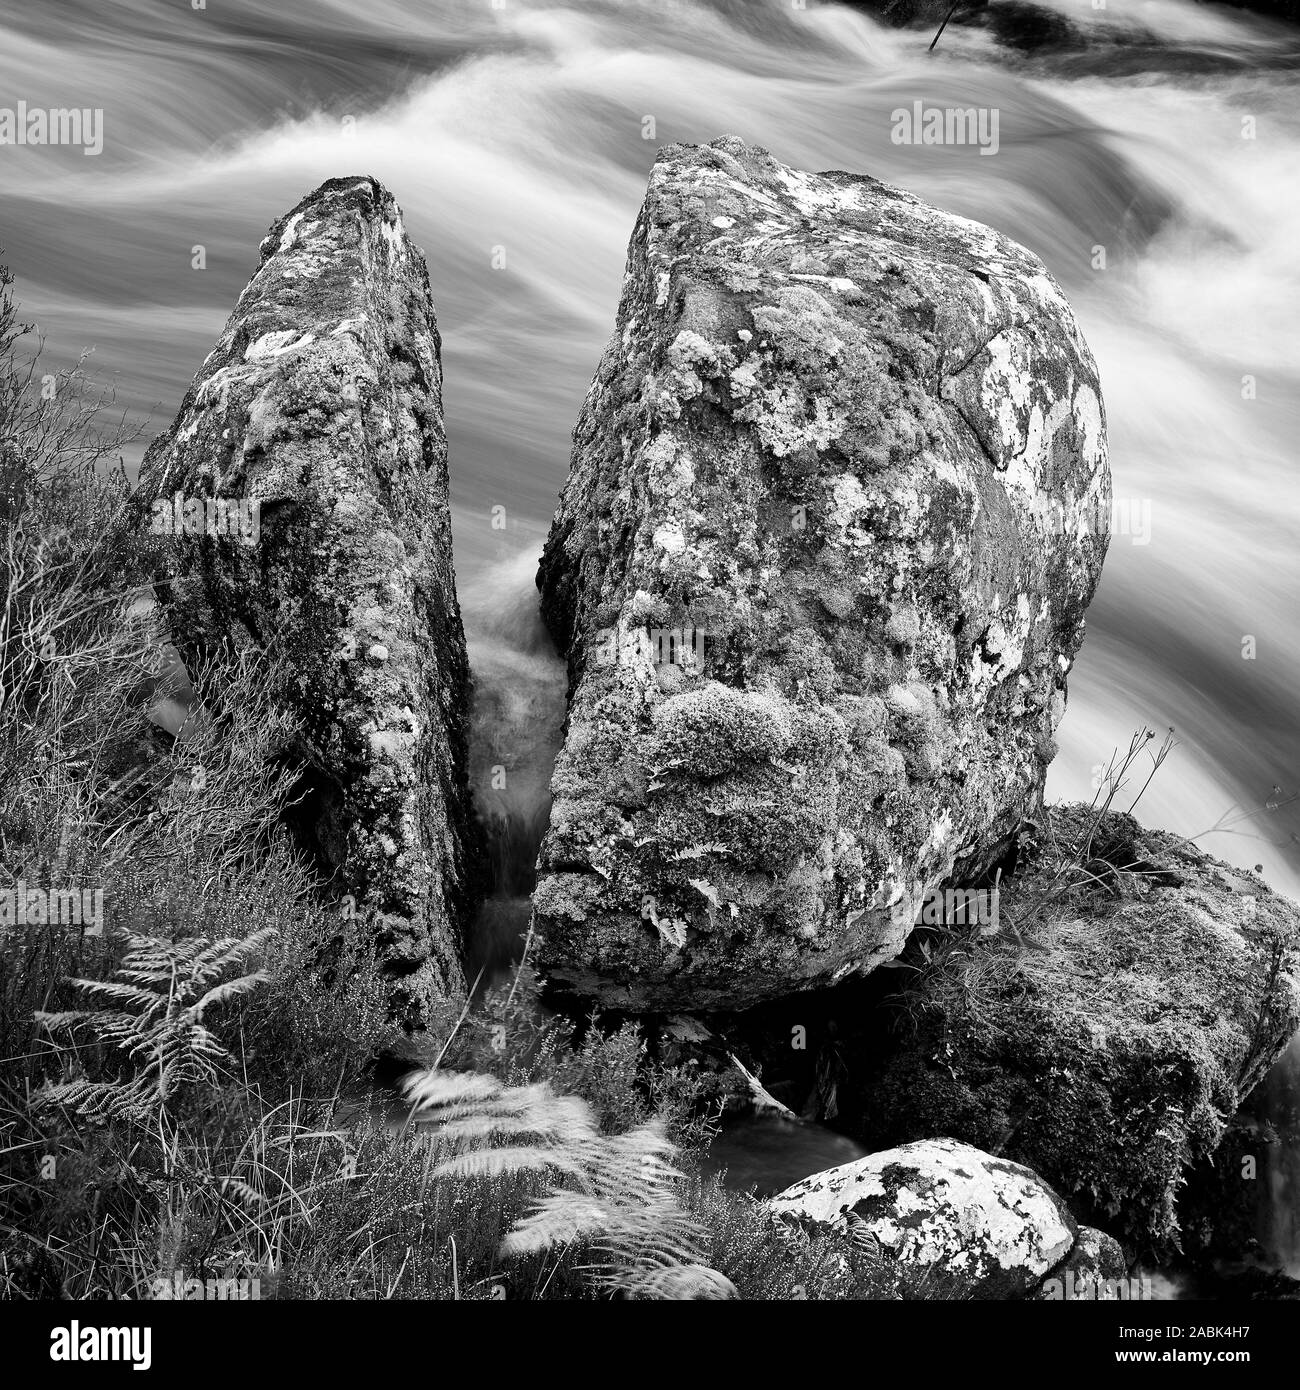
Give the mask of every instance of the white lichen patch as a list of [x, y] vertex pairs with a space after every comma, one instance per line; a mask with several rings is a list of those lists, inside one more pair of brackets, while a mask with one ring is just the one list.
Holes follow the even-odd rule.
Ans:
[[847, 210], [859, 210], [861, 206], [856, 188], [839, 184], [815, 175], [781, 167], [776, 174], [794, 205], [804, 217], [823, 217]]
[[399, 215], [390, 221], [386, 220], [380, 224], [381, 235], [386, 244], [389, 255], [395, 259], [403, 255], [406, 244], [406, 236], [402, 220]]
[[954, 823], [950, 808], [945, 805], [931, 824], [930, 830], [920, 849], [920, 856], [922, 860], [928, 859], [948, 845], [952, 835]]
[[1045, 413], [1039, 401], [1034, 402], [1028, 412], [1020, 451], [1008, 458], [1004, 484], [1007, 492], [1028, 507], [1041, 495], [1040, 488], [1057, 432], [1072, 419], [1069, 397], [1053, 400]]
[[277, 248], [277, 254], [282, 254], [290, 250], [294, 243], [297, 230], [305, 215], [305, 210], [297, 213], [290, 217], [283, 230]]
[[372, 757], [376, 762], [385, 761], [401, 765], [407, 762], [414, 747], [415, 739], [409, 731], [401, 729], [374, 730], [368, 734], [368, 744]]
[[984, 653], [998, 658], [991, 663], [977, 651], [972, 656], [972, 685], [979, 686], [986, 682], [997, 684], [1022, 665], [1024, 658], [1024, 648], [1029, 636], [1031, 624], [1029, 595], [1022, 593], [1017, 596], [1016, 609], [1009, 626], [999, 618], [991, 622], [983, 640]]
[[855, 473], [844, 472], [834, 476], [828, 485], [831, 497], [826, 519], [828, 529], [832, 530], [841, 544], [847, 544], [862, 536], [861, 517], [873, 508], [874, 500]]
[[860, 288], [854, 280], [842, 276], [816, 275], [807, 273], [791, 274], [791, 279], [811, 284], [820, 284], [838, 294], [845, 295], [858, 293]]
[[[1076, 387], [1073, 398], [1073, 412], [1082, 434], [1080, 449], [1085, 461], [1100, 461], [1104, 458], [1105, 440], [1101, 402], [1096, 392], [1087, 383], [1079, 383]], [[1099, 469], [1091, 484], [1095, 487], [1102, 481]]]
[[315, 341], [315, 335], [310, 332], [301, 332], [291, 329], [268, 332], [249, 345], [244, 354], [245, 361], [253, 361], [281, 356], [308, 346]]
[[916, 693], [900, 683], [891, 687], [887, 693], [887, 703], [897, 713], [905, 715], [920, 713], [921, 705]]
[[836, 1226], [852, 1211], [893, 1257], [918, 1269], [935, 1268], [962, 1278], [973, 1292], [990, 1281], [994, 1288], [1029, 1289], [1068, 1254], [1074, 1243], [1074, 1230], [1057, 1199], [1032, 1171], [949, 1139], [934, 1139], [910, 1144], [812, 1175], [770, 1199], [768, 1206], [777, 1214]]
[[1001, 461], [1004, 465], [1011, 456], [1024, 453], [1027, 419], [1033, 387], [1018, 334], [1012, 330], [995, 335], [986, 345], [985, 350], [989, 360], [981, 380], [981, 403], [988, 417], [995, 422], [1001, 443]]
[[735, 413], [736, 420], [753, 424], [764, 449], [777, 458], [783, 458], [805, 447], [810, 447], [820, 452], [826, 450], [842, 432], [847, 422], [846, 412], [821, 395], [809, 401], [803, 384], [792, 376], [784, 375], [771, 386], [762, 389], [756, 398]]
[[653, 543], [656, 548], [668, 555], [679, 555], [686, 548], [686, 538], [681, 524], [675, 521], [667, 521], [655, 529], [653, 536]]
[[712, 344], [692, 330], [682, 330], [668, 347], [667, 356], [669, 363], [675, 368], [682, 371], [694, 371], [706, 376], [717, 376], [720, 370], [718, 351]]
[[756, 358], [749, 358], [734, 368], [729, 375], [729, 383], [733, 400], [743, 405], [759, 388], [759, 372], [761, 363]]

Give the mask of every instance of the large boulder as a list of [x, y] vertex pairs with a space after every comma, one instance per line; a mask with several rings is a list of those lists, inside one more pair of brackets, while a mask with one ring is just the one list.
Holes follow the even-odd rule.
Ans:
[[538, 573], [544, 616], [570, 670], [569, 728], [552, 783], [554, 805], [533, 906], [544, 966], [557, 986], [633, 1009], [741, 1007], [871, 970], [900, 951], [926, 892], [946, 879], [973, 875], [1037, 802], [1108, 536], [1110, 482], [1098, 372], [1060, 290], [1035, 256], [991, 229], [943, 212], [865, 175], [799, 173], [730, 137], [705, 147], [670, 146], [658, 158], [630, 248], [617, 324], [575, 426], [571, 470]]
[[170, 430], [154, 442], [144, 462], [139, 500], [158, 545], [158, 576], [176, 641], [191, 666], [217, 644], [268, 652], [284, 661], [282, 684], [273, 694], [296, 713], [297, 741], [283, 752], [303, 770], [303, 798], [294, 821], [299, 838], [349, 909], [363, 919], [392, 982], [393, 1012], [406, 1022], [419, 1022], [433, 997], [462, 986], [461, 941], [473, 894], [468, 860], [478, 837], [467, 788], [468, 665], [453, 573], [439, 339], [423, 254], [408, 240], [394, 198], [372, 178], [327, 181], [275, 224], [262, 244], [260, 265], [195, 379]]
[[[938, 1130], [1028, 1164], [1064, 1195], [1082, 1218], [1110, 1228], [1141, 1249], [1163, 1251], [1178, 1239], [1183, 1181], [1214, 1157], [1242, 1100], [1265, 1077], [1300, 1026], [1300, 908], [1251, 872], [1235, 869], [1174, 834], [1142, 828], [1130, 815], [1100, 815], [1088, 806], [1053, 806], [1011, 878], [1002, 880], [998, 933], [933, 939], [932, 962], [912, 978], [907, 1014], [911, 1022], [885, 1058], [862, 1055], [851, 1095], [840, 1094], [841, 1119], [874, 1146], [922, 1138]], [[1243, 1151], [1262, 1159], [1262, 1147], [1236, 1144], [1220, 1158], [1225, 1182], [1257, 1192], [1256, 1167], [1242, 1167]], [[1198, 1182], [1193, 1253], [1207, 1246], [1203, 1217], [1208, 1195]]]
[[927, 1277], [933, 1297], [1004, 1299], [1025, 1297], [1068, 1256], [1075, 1243], [1077, 1225], [1058, 1196], [1030, 1170], [944, 1137], [884, 1151], [808, 1177], [768, 1200], [769, 1209], [790, 1220], [844, 1227], [861, 1242], [871, 1241], [888, 1260]]

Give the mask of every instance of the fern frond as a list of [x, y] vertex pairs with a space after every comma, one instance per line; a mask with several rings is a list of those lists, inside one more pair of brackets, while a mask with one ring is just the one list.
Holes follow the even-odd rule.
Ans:
[[87, 1027], [101, 1044], [125, 1051], [138, 1071], [128, 1082], [70, 1082], [46, 1092], [48, 1100], [72, 1107], [86, 1117], [145, 1116], [189, 1085], [214, 1083], [217, 1064], [230, 1055], [202, 1020], [206, 1012], [247, 993], [267, 979], [259, 970], [222, 983], [213, 984], [236, 963], [259, 949], [275, 932], [268, 927], [246, 938], [227, 938], [214, 942], [198, 937], [177, 943], [126, 933], [127, 951], [114, 979], [106, 981], [74, 979], [69, 982], [98, 1001], [119, 1007], [36, 1014], [37, 1021], [49, 1032]]
[[604, 1229], [609, 1218], [605, 1205], [581, 1192], [560, 1191], [543, 1198], [529, 1215], [519, 1221], [502, 1243], [502, 1255], [515, 1257], [544, 1252], [557, 1246], [570, 1244], [584, 1237], [597, 1234]]
[[43, 1104], [64, 1106], [91, 1120], [141, 1119], [148, 1113], [148, 1093], [132, 1085], [120, 1085], [79, 1080], [48, 1086], [36, 1095], [36, 1099]]
[[266, 1205], [266, 1197], [245, 1181], [237, 1177], [229, 1176], [221, 1179], [220, 1188], [222, 1195], [233, 1195], [247, 1209], [255, 1209]]
[[409, 1103], [419, 1108], [445, 1105], [458, 1101], [471, 1102], [489, 1099], [499, 1094], [504, 1088], [495, 1078], [475, 1073], [443, 1073], [435, 1069], [410, 1074], [402, 1081], [402, 1090]]
[[544, 1171], [557, 1168], [579, 1174], [582, 1170], [565, 1155], [542, 1148], [518, 1147], [492, 1149], [477, 1149], [444, 1161], [433, 1169], [433, 1176], [474, 1177], [496, 1177], [523, 1171]]
[[[477, 1145], [440, 1163], [433, 1175], [494, 1177], [527, 1171], [555, 1171], [569, 1180], [543, 1196], [503, 1240], [502, 1256], [520, 1256], [586, 1240], [593, 1258], [585, 1268], [600, 1288], [645, 1298], [734, 1297], [734, 1286], [702, 1263], [703, 1233], [697, 1221], [678, 1203], [677, 1186], [684, 1176], [671, 1162], [677, 1150], [656, 1120], [619, 1135], [603, 1135], [589, 1106], [578, 1097], [555, 1095], [545, 1083], [511, 1089], [489, 1077], [440, 1073], [435, 1069], [406, 1077], [403, 1088], [417, 1122], [431, 1124], [435, 1141], [455, 1147]], [[498, 1143], [528, 1138], [534, 1144]]]
[[437, 1130], [438, 1140], [452, 1144], [460, 1144], [468, 1141], [501, 1138], [539, 1137], [544, 1131], [539, 1130], [536, 1120], [529, 1115], [504, 1114], [500, 1115], [470, 1115], [440, 1124]]
[[714, 1269], [700, 1264], [669, 1265], [650, 1272], [635, 1281], [626, 1289], [632, 1297], [665, 1300], [735, 1300], [740, 1296], [732, 1281]]
[[155, 991], [146, 987], [113, 980], [103, 981], [86, 980], [73, 978], [67, 982], [87, 993], [109, 1002], [125, 1005], [134, 1004], [147, 1012], [154, 1012], [166, 1003]]
[[89, 1016], [86, 1011], [73, 1010], [56, 1012], [38, 1011], [34, 1012], [34, 1018], [37, 1024], [49, 1032], [73, 1028]]
[[216, 986], [208, 990], [197, 1003], [189, 1007], [186, 1011], [187, 1016], [196, 1019], [200, 1017], [207, 1008], [217, 1006], [231, 999], [247, 993], [269, 980], [269, 975], [264, 971], [258, 971]]

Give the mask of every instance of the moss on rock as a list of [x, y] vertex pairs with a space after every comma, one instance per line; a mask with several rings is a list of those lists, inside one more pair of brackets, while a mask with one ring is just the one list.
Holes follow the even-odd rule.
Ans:
[[221, 644], [270, 650], [287, 659], [288, 679], [273, 697], [294, 712], [296, 736], [283, 755], [301, 770], [303, 795], [292, 824], [333, 894], [352, 899], [388, 976], [393, 1014], [409, 1024], [423, 1021], [434, 998], [463, 988], [462, 937], [474, 904], [479, 836], [467, 784], [469, 672], [452, 564], [446, 440], [442, 420], [440, 343], [423, 255], [408, 239], [394, 198], [372, 178], [327, 181], [276, 223], [262, 244], [260, 264], [167, 432], [154, 442], [143, 464], [138, 499], [143, 514], [174, 496], [235, 499], [257, 509], [256, 535], [171, 535], [157, 540], [157, 577], [172, 609], [177, 644], [192, 657]]
[[[1106, 546], [1105, 526], [1057, 526], [1055, 516], [1107, 517], [1110, 486], [1097, 370], [1059, 288], [1032, 254], [988, 228], [942, 212], [867, 176], [797, 172], [735, 139], [661, 151], [632, 240], [618, 321], [576, 423], [571, 469], [538, 575], [544, 617], [570, 668], [569, 729], [554, 775], [555, 824], [540, 850], [539, 877], [588, 872], [598, 880], [581, 920], [551, 916], [543, 893], [535, 910], [542, 964], [554, 983], [635, 1008], [736, 1008], [873, 969], [901, 949], [919, 896], [1005, 839], [1039, 798], [1065, 683]], [[691, 666], [654, 655], [666, 634], [697, 634], [702, 658]]]
[[[907, 999], [913, 1027], [856, 1099], [870, 1143], [896, 1143], [940, 1133], [1004, 1153], [1038, 1172], [1084, 1216], [1147, 1247], [1168, 1247], [1179, 1239], [1178, 1194], [1188, 1171], [1213, 1155], [1242, 1099], [1266, 1074], [1300, 1024], [1300, 1000], [1295, 981], [1300, 909], [1252, 874], [1231, 868], [1174, 835], [1142, 829], [1130, 816], [1109, 815], [1091, 836], [1091, 858], [1063, 880], [1055, 878], [1063, 847], [1076, 847], [1087, 834], [1088, 807], [1053, 807], [1038, 848], [1001, 887], [1000, 933], [959, 941], [942, 952]], [[1064, 895], [1045, 895], [1045, 884], [1073, 884]]]

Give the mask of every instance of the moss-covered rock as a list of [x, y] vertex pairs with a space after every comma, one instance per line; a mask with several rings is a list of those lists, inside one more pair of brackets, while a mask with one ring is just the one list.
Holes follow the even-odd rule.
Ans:
[[1098, 372], [1059, 288], [1031, 252], [864, 175], [799, 173], [735, 139], [661, 152], [631, 244], [618, 322], [576, 425], [571, 470], [539, 572], [544, 616], [570, 670], [570, 729], [553, 778], [554, 816], [541, 855], [534, 917], [551, 981], [623, 1008], [738, 1008], [870, 970], [899, 952], [927, 890], [984, 862], [1037, 801], [1107, 538], [1110, 484]]
[[1143, 829], [1129, 816], [1107, 815], [1088, 837], [1088, 807], [1052, 807], [1035, 849], [1001, 887], [999, 932], [963, 938], [940, 950], [907, 997], [910, 1024], [896, 1050], [859, 1089], [853, 1104], [870, 1144], [897, 1143], [941, 1132], [1010, 1156], [1040, 1172], [1082, 1215], [1146, 1248], [1169, 1247], [1179, 1236], [1178, 1194], [1187, 1170], [1214, 1153], [1242, 1099], [1265, 1075], [1300, 1025], [1300, 1002], [1295, 975], [1300, 909], [1257, 877], [1212, 858], [1175, 835]]
[[1150, 1290], [1140, 1277], [1130, 1280], [1127, 1261], [1118, 1242], [1106, 1233], [1083, 1225], [1078, 1230], [1074, 1246], [1065, 1260], [1047, 1276], [1031, 1298], [1040, 1301], [1109, 1301], [1150, 1296]]
[[[329, 180], [276, 223], [262, 244], [260, 265], [195, 379], [170, 430], [153, 443], [142, 469], [141, 520], [158, 534], [158, 572], [180, 648], [192, 660], [213, 643], [268, 650], [288, 661], [287, 683], [275, 695], [297, 714], [297, 740], [283, 755], [305, 770], [295, 829], [336, 893], [353, 897], [391, 977], [394, 1013], [408, 1022], [421, 1022], [432, 997], [462, 987], [461, 936], [471, 905], [469, 858], [478, 836], [466, 786], [468, 667], [453, 574], [439, 340], [423, 254], [408, 240], [393, 197], [370, 177]], [[227, 527], [215, 508], [205, 508], [199, 535], [175, 526], [188, 504], [223, 498]]]

